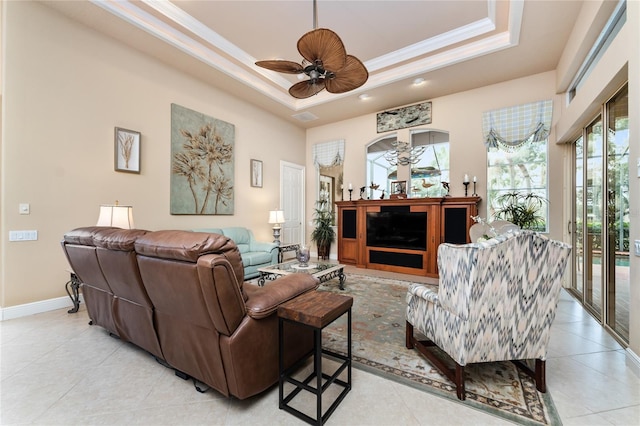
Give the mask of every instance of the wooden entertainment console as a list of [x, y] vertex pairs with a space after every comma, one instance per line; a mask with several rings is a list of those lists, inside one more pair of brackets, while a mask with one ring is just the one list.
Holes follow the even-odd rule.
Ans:
[[460, 244], [469, 242], [469, 229], [474, 222], [470, 216], [476, 216], [480, 197], [440, 197], [434, 198], [367, 200], [342, 201], [336, 203], [338, 207], [338, 259], [340, 263], [354, 265], [358, 267], [433, 277], [438, 277], [437, 264], [437, 246], [443, 242]]

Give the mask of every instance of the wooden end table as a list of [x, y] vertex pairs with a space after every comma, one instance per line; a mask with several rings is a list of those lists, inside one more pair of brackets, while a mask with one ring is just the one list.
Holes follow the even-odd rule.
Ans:
[[[352, 340], [351, 333], [351, 310], [353, 303], [353, 297], [322, 291], [311, 291], [279, 306], [278, 310], [279, 328], [279, 408], [284, 410], [311, 424], [322, 425], [330, 416], [351, 389]], [[314, 346], [313, 353], [314, 363], [312, 373], [302, 381], [297, 380], [291, 376], [307, 358], [301, 360], [287, 369], [284, 368], [284, 321], [288, 321], [311, 328], [314, 334]], [[347, 335], [347, 356], [322, 348], [322, 329], [347, 312], [348, 316]], [[316, 415], [315, 419], [290, 406], [289, 403], [301, 390], [305, 390], [316, 395]], [[344, 388], [323, 416], [322, 411], [322, 394], [331, 385], [338, 385]], [[322, 354], [343, 361], [332, 375], [325, 374], [322, 370]], [[296, 387], [285, 397], [284, 392], [285, 381], [292, 384]], [[347, 368], [347, 381], [341, 380], [338, 376]], [[315, 377], [316, 381], [315, 387], [311, 384]]]

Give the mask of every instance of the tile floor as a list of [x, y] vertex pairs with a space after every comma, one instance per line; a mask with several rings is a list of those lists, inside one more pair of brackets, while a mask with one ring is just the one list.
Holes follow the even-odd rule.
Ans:
[[[146, 353], [107, 335], [103, 328], [87, 326], [87, 315], [83, 304], [79, 314], [67, 314], [66, 309], [0, 322], [0, 425], [190, 425], [202, 424], [299, 425], [304, 423], [278, 408], [277, 386], [259, 396], [243, 401], [227, 399], [213, 391], [203, 394], [195, 391], [192, 382], [181, 380]], [[553, 328], [547, 365], [547, 383], [564, 425], [640, 425], [640, 380], [637, 367], [627, 360], [625, 351], [564, 291]], [[330, 425], [487, 425], [510, 424], [503, 420], [460, 404], [354, 369], [353, 388], [328, 421]]]

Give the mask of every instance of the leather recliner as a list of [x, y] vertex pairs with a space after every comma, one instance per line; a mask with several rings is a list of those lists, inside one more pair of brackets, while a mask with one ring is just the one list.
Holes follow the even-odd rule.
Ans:
[[[132, 230], [124, 232], [139, 232], [134, 241], [135, 257], [141, 280], [150, 302], [154, 328], [164, 360], [173, 368], [217, 390], [225, 395], [243, 399], [264, 391], [278, 381], [278, 328], [277, 309], [280, 304], [317, 287], [318, 280], [308, 274], [294, 274], [274, 280], [263, 287], [243, 283], [244, 268], [237, 246], [227, 237], [217, 234], [183, 231], [163, 231], [149, 232]], [[71, 265], [81, 281], [99, 274], [96, 269], [104, 269], [105, 283], [110, 279], [119, 284], [111, 286], [115, 301], [122, 296], [120, 285], [136, 279], [129, 275], [107, 270], [120, 267], [106, 253], [121, 250], [121, 235], [109, 228], [99, 229], [92, 227], [75, 230], [65, 236], [63, 243]], [[99, 305], [85, 301], [90, 318], [102, 316], [105, 309], [112, 309], [113, 321], [122, 336], [130, 339], [137, 324], [147, 320], [139, 315], [131, 315], [132, 309], [114, 309], [120, 302]], [[310, 330], [287, 323], [285, 329], [285, 362], [287, 367], [311, 351], [313, 342]], [[94, 252], [100, 250], [100, 255], [78, 257], [71, 254], [77, 250], [78, 234], [86, 244], [92, 239]], [[84, 283], [83, 292], [92, 285]], [[141, 346], [139, 337], [133, 342]]]

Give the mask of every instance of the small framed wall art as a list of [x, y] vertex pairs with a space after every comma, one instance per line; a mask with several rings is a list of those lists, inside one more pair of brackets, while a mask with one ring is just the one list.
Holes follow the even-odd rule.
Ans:
[[134, 173], [140, 174], [140, 154], [141, 132], [115, 127], [115, 156], [114, 163], [115, 171]]
[[251, 159], [250, 162], [250, 170], [251, 174], [250, 178], [251, 186], [256, 187], [263, 188], [263, 171], [262, 166], [263, 164], [261, 160]]
[[403, 180], [404, 181], [392, 181], [391, 184], [391, 198], [406, 198], [407, 196], [407, 181]]

